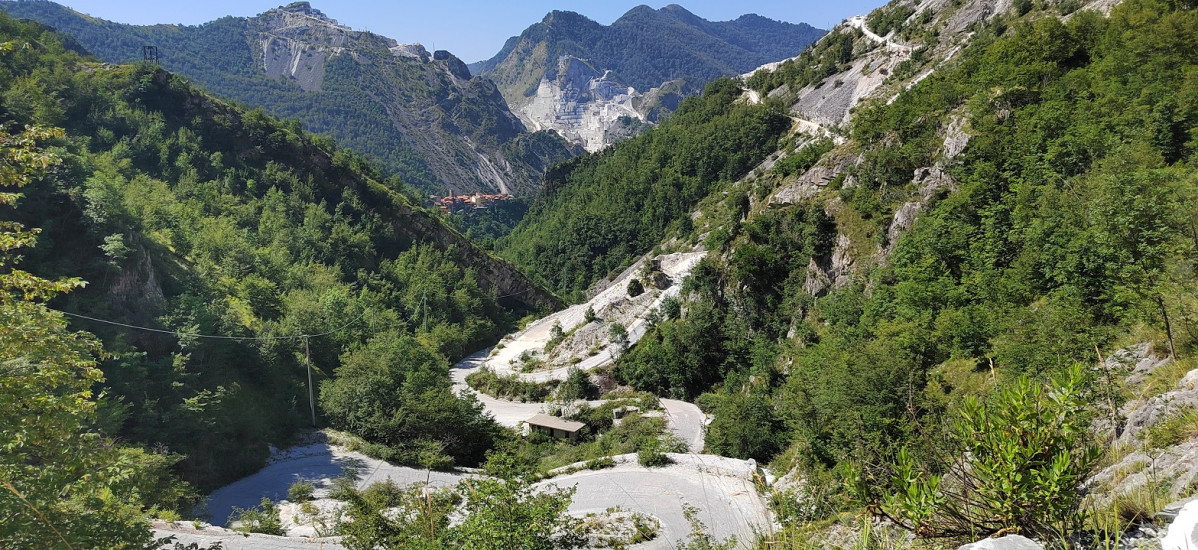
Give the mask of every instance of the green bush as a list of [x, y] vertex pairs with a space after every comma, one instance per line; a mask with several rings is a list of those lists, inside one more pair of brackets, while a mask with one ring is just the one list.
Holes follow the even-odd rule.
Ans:
[[1091, 443], [1081, 367], [1075, 367], [1046, 387], [1022, 377], [1011, 383], [1003, 384], [990, 401], [983, 403], [971, 398], [958, 410], [955, 421], [950, 426], [950, 447], [924, 465], [905, 449], [900, 450], [894, 467], [896, 492], [885, 499], [883, 511], [898, 524], [922, 536], [985, 535], [1011, 530], [1052, 541], [1079, 528], [1084, 517], [1079, 508], [1084, 494], [1080, 487], [1093, 470], [1101, 450]]
[[891, 30], [901, 31], [903, 25], [908, 17], [914, 13], [915, 9], [904, 5], [896, 5], [875, 10], [869, 15], [866, 21], [869, 28], [878, 35], [886, 36]]
[[565, 339], [566, 335], [560, 323], [555, 321], [550, 330], [550, 337], [544, 347], [544, 352], [547, 354]]
[[453, 394], [447, 375], [448, 366], [443, 358], [422, 345], [411, 336], [383, 332], [365, 344], [343, 355], [335, 377], [321, 382], [319, 402], [331, 426], [354, 433], [369, 442], [388, 446], [396, 450], [395, 458], [409, 465], [424, 467], [428, 447], [432, 445], [459, 464], [477, 465], [502, 431], [472, 394]]
[[614, 459], [609, 456], [604, 457], [597, 458], [587, 461], [585, 464], [585, 468], [589, 470], [598, 470], [615, 467]]
[[662, 446], [659, 440], [655, 438], [646, 442], [637, 453], [638, 459], [638, 463], [642, 466], [650, 468], [668, 465], [673, 461], [662, 451]]
[[315, 487], [312, 483], [304, 480], [298, 480], [289, 487], [287, 494], [287, 499], [292, 502], [297, 503], [307, 502], [313, 499]]
[[668, 320], [676, 319], [682, 316], [682, 305], [680, 300], [675, 296], [671, 296], [664, 299], [662, 302], [660, 310], [663, 317]]
[[516, 399], [526, 402], [545, 402], [559, 383], [555, 380], [539, 383], [523, 380], [515, 375], [500, 376], [488, 368], [483, 368], [467, 376], [466, 380], [468, 385], [476, 390], [493, 397], [507, 399]]
[[230, 522], [241, 522], [237, 530], [246, 533], [261, 533], [281, 536], [285, 535], [279, 515], [278, 510], [273, 502], [269, 498], [263, 497], [259, 505], [248, 509], [234, 507], [230, 518]]
[[599, 393], [598, 387], [592, 382], [588, 373], [576, 367], [570, 367], [566, 380], [559, 386], [558, 393], [559, 398], [566, 401], [571, 401], [581, 399], [593, 399], [598, 397]]
[[714, 454], [744, 459], [751, 458], [762, 462], [767, 461], [780, 450], [781, 442], [778, 434], [783, 433], [782, 424], [774, 411], [774, 406], [767, 396], [737, 392], [719, 399], [713, 415], [713, 419], [707, 429], [706, 444]]

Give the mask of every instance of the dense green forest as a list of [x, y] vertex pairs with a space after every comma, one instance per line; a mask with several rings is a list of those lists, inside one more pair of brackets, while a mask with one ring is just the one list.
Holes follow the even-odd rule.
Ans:
[[165, 25], [133, 26], [87, 17], [55, 3], [44, 1], [4, 1], [0, 7], [14, 17], [33, 19], [62, 31], [89, 52], [111, 63], [130, 63], [142, 60], [144, 45], [156, 45], [161, 65], [173, 72], [187, 76], [206, 89], [243, 104], [261, 107], [276, 117], [301, 120], [308, 131], [332, 136], [338, 143], [376, 162], [386, 175], [397, 175], [423, 192], [444, 194], [449, 186], [462, 193], [482, 189], [465, 158], [472, 156], [456, 136], [465, 136], [479, 149], [507, 158], [513, 166], [509, 184], [523, 192], [533, 190], [544, 168], [573, 154], [566, 143], [550, 132], [527, 134], [490, 83], [478, 78], [455, 82], [452, 65], [462, 63], [456, 59], [416, 59], [392, 55], [386, 38], [366, 33], [347, 33], [347, 43], [357, 54], [305, 60], [325, 64], [316, 90], [306, 90], [293, 78], [272, 78], [262, 69], [262, 33], [271, 32], [266, 21], [227, 16], [198, 26]]
[[[813, 547], [805, 537], [842, 511], [863, 511], [926, 537], [976, 537], [1016, 531], [1050, 541], [1095, 527], [1096, 515], [1080, 509], [1086, 480], [1103, 456], [1093, 426], [1119, 431], [1125, 394], [1100, 361], [1116, 349], [1142, 341], [1189, 371], [1198, 346], [1198, 14], [1192, 0], [1126, 0], [1109, 13], [1078, 12], [1063, 21], [1057, 6], [1035, 2], [975, 24], [961, 55], [900, 94], [858, 105], [842, 142], [787, 135], [792, 123], [780, 101], [747, 106], [737, 80], [717, 79], [657, 128], [604, 151], [557, 165], [513, 234], [487, 243], [560, 294], [577, 299], [590, 285], [656, 247], [710, 251], [685, 283], [681, 297], [604, 376], [658, 395], [689, 399], [714, 416], [706, 431], [707, 452], [768, 463], [775, 474], [796, 474], [798, 494], [772, 495], [779, 531], [758, 547]], [[495, 425], [475, 399], [449, 391], [448, 362], [493, 342], [533, 309], [560, 306], [552, 295], [406, 199], [399, 179], [385, 179], [365, 160], [289, 123], [215, 99], [178, 76], [149, 65], [110, 66], [89, 59], [47, 28], [0, 16], [0, 359], [0, 419], [8, 427], [0, 452], [0, 547], [33, 548], [52, 537], [71, 547], [148, 547], [144, 512], [184, 508], [202, 491], [251, 471], [308, 423], [308, 362], [319, 387], [319, 421], [363, 436], [373, 453], [420, 466], [479, 465], [489, 477], [469, 478], [454, 492], [337, 487], [352, 520], [344, 533], [347, 547], [570, 547], [581, 543], [562, 517], [570, 492], [535, 493], [532, 472], [584, 459], [602, 469], [600, 452], [638, 450], [642, 463], [662, 459], [661, 418], [642, 417], [614, 426], [611, 403], [578, 413], [605, 430], [579, 445], [516, 437]], [[848, 31], [745, 85], [761, 91], [812, 84], [846, 67], [862, 37]], [[821, 162], [842, 172], [796, 203], [771, 203], [767, 197]], [[486, 241], [521, 212], [521, 202], [488, 218], [458, 221]], [[899, 23], [906, 9], [900, 1], [870, 21], [934, 41], [936, 36]], [[815, 287], [809, 283], [837, 257], [850, 266], [847, 279]], [[955, 158], [942, 153], [949, 128], [963, 128], [969, 142]], [[895, 213], [919, 205], [911, 228], [892, 234]], [[774, 151], [789, 155], [750, 180], [741, 179]], [[597, 388], [576, 372], [564, 385], [582, 397]], [[945, 175], [934, 188], [918, 176], [933, 165]], [[640, 394], [637, 407], [650, 410], [653, 395]], [[975, 497], [948, 486], [974, 483]], [[472, 512], [461, 522], [449, 521], [458, 508]]]
[[511, 232], [513, 228], [517, 226], [527, 212], [532, 201], [530, 198], [519, 197], [507, 200], [492, 202], [487, 209], [475, 211], [469, 210], [450, 214], [448, 218], [449, 222], [482, 247], [488, 249], [493, 248], [495, 241]]
[[[665, 395], [693, 398], [715, 415], [706, 439], [711, 452], [774, 462], [776, 472], [798, 467], [814, 487], [806, 507], [785, 521], [820, 519], [845, 506], [846, 489], [829, 474], [855, 464], [865, 505], [877, 506], [887, 489], [913, 498], [889, 509], [897, 521], [925, 534], [960, 534], [961, 524], [949, 524], [926, 485], [928, 476], [945, 471], [942, 457], [1008, 452], [966, 446], [981, 441], [959, 426], [965, 397], [985, 398], [995, 387], [1017, 387], [994, 397], [994, 407], [1042, 407], [1031, 388], [1055, 378], [1060, 392], [1052, 411], [1115, 399], [1094, 369], [1072, 370], [1129, 341], [1151, 340], [1160, 352], [1191, 362], [1198, 340], [1198, 297], [1193, 265], [1198, 245], [1198, 156], [1198, 14], [1185, 2], [1131, 0], [1115, 8], [1108, 19], [1094, 12], [1077, 12], [1066, 23], [1053, 16], [1018, 21], [1013, 13], [981, 26], [959, 64], [933, 74], [891, 103], [866, 103], [854, 116], [848, 149], [862, 160], [849, 171], [854, 187], [842, 176], [812, 201], [729, 216], [725, 234], [706, 240], [713, 253], [689, 279], [681, 318], [664, 320], [620, 360], [615, 372], [622, 381]], [[931, 197], [928, 209], [896, 243], [887, 243], [887, 228], [897, 207], [919, 195], [914, 169], [933, 165], [949, 116], [966, 116], [973, 139], [947, 170], [956, 183]], [[866, 262], [873, 250], [893, 244], [888, 261], [864, 265], [851, 283], [814, 298], [804, 290], [810, 264], [828, 262], [838, 234], [852, 236], [858, 262]], [[1067, 468], [1074, 492], [1089, 463], [1079, 448], [1054, 444], [1079, 460]], [[1016, 524], [1037, 533], [1029, 512], [971, 528], [992, 531]], [[708, 203], [736, 212], [733, 198]], [[567, 179], [586, 182], [591, 171], [581, 169]], [[535, 206], [527, 226], [538, 224]]]
[[736, 101], [742, 91], [732, 79], [719, 79], [709, 84], [701, 96], [687, 99], [668, 120], [653, 132], [629, 140], [597, 154], [577, 158], [555, 167], [547, 174], [543, 190], [537, 195], [526, 218], [507, 236], [497, 242], [497, 248], [531, 274], [560, 293], [577, 295], [613, 270], [630, 264], [633, 258], [660, 243], [670, 229], [683, 228], [688, 233], [691, 210], [712, 191], [743, 176], [777, 147], [779, 137], [790, 127], [790, 120], [778, 105], [752, 106]]
[[[644, 6], [635, 7], [607, 27], [574, 12], [554, 11], [516, 37], [510, 39], [495, 57], [472, 65], [473, 72], [494, 78], [507, 97], [512, 98], [510, 86], [526, 80], [516, 67], [537, 73], [532, 86], [545, 74], [552, 80], [559, 56], [568, 55], [588, 60], [596, 68], [614, 71], [621, 81], [642, 92], [680, 78], [688, 81], [686, 93], [698, 91], [705, 83], [720, 77], [744, 73], [764, 64], [793, 56], [820, 37], [825, 32], [803, 23], [795, 24], [776, 21], [755, 15], [744, 15], [734, 21], [714, 22], [704, 20], [675, 4], [657, 10]], [[523, 66], [535, 57], [549, 65], [545, 66]], [[544, 44], [545, 54], [533, 54], [538, 44]]]
[[[318, 422], [361, 431], [362, 408], [380, 404], [405, 419], [373, 439], [390, 445], [396, 458], [407, 461], [431, 446], [458, 463], [477, 464], [496, 429], [475, 403], [450, 394], [447, 363], [495, 340], [533, 307], [554, 307], [556, 299], [528, 283], [511, 265], [488, 256], [432, 214], [412, 206], [363, 159], [258, 110], [243, 110], [211, 97], [182, 78], [149, 65], [114, 66], [98, 64], [68, 49], [54, 32], [0, 15], [0, 42], [13, 45], [0, 55], [0, 115], [7, 133], [21, 137], [27, 124], [64, 128], [66, 134], [43, 141], [59, 162], [25, 188], [23, 199], [5, 217], [40, 229], [35, 245], [22, 251], [22, 269], [50, 278], [79, 277], [90, 284], [48, 304], [72, 315], [72, 326], [97, 334], [104, 348], [99, 356], [94, 428], [101, 435], [148, 448], [201, 491], [258, 469], [267, 456], [267, 443], [280, 445], [309, 423], [307, 361], [322, 395]], [[378, 404], [365, 397], [347, 404], [336, 399], [339, 378], [358, 376], [363, 359], [379, 349], [408, 350], [394, 377], [378, 382]], [[388, 397], [397, 390], [418, 397], [398, 403]], [[431, 414], [403, 414], [395, 409], [411, 405]], [[442, 425], [478, 426], [445, 435]], [[129, 329], [113, 322], [157, 330]]]

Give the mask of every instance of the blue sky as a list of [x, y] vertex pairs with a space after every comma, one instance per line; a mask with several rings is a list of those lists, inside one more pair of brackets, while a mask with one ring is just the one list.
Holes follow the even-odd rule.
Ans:
[[[575, 11], [603, 24], [609, 24], [631, 8], [644, 3], [656, 9], [675, 2], [707, 20], [724, 21], [748, 13], [796, 23], [803, 22], [822, 28], [829, 28], [848, 16], [865, 13], [883, 4], [886, 0], [844, 0], [831, 2], [811, 0], [706, 0], [650, 2], [632, 0], [568, 1], [535, 0], [512, 2], [488, 2], [461, 0], [426, 0], [419, 2], [402, 2], [382, 0], [312, 0], [313, 6], [344, 25], [394, 38], [402, 43], [420, 42], [430, 49], [446, 49], [469, 63], [494, 56], [508, 37], [516, 35], [554, 9]], [[86, 14], [122, 23], [139, 24], [173, 23], [198, 24], [226, 15], [251, 16], [290, 2], [286, 0], [206, 0], [185, 2], [137, 0], [56, 0]]]

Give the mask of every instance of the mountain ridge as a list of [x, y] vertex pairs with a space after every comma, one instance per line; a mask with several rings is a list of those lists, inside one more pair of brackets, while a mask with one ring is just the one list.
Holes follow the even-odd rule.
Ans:
[[[698, 92], [715, 77], [737, 75], [766, 63], [792, 57], [824, 32], [804, 23], [791, 24], [747, 13], [732, 21], [710, 22], [674, 4], [657, 10], [643, 5], [632, 8], [610, 25], [605, 26], [573, 11], [555, 10], [508, 41], [494, 57], [470, 65], [472, 71], [493, 80], [515, 114], [530, 128], [554, 130], [593, 153], [658, 121], [663, 113], [674, 110], [684, 97]], [[595, 71], [591, 77], [563, 80], [560, 73], [564, 61], [581, 60]], [[591, 93], [618, 83], [624, 90]]]
[[141, 61], [143, 44], [156, 44], [162, 66], [193, 79], [211, 91], [249, 105], [263, 107], [277, 116], [300, 119], [311, 131], [329, 134], [347, 146], [379, 162], [389, 174], [397, 174], [426, 193], [473, 192], [532, 194], [546, 167], [577, 152], [551, 133], [529, 133], [487, 80], [468, 76], [464, 63], [446, 52], [430, 54], [419, 45], [404, 45], [394, 39], [345, 27], [305, 2], [295, 2], [249, 18], [226, 17], [195, 26], [168, 25], [130, 26], [88, 17], [52, 2], [4, 2], [0, 6], [14, 16], [34, 19], [66, 32], [91, 52], [109, 62]]

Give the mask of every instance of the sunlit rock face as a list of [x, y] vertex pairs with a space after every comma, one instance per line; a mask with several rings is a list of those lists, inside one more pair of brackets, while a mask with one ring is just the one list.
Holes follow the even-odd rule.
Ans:
[[[572, 142], [580, 144], [588, 151], [595, 152], [632, 133], [643, 123], [653, 121], [660, 106], [661, 88], [654, 88], [651, 94], [644, 94], [625, 84], [610, 70], [600, 71], [585, 60], [571, 56], [562, 56], [558, 61], [556, 70], [548, 72], [538, 85], [535, 93], [527, 102], [517, 107], [516, 112], [530, 128], [553, 130]], [[674, 93], [672, 101], [666, 100], [671, 111], [681, 100], [681, 94]]]

